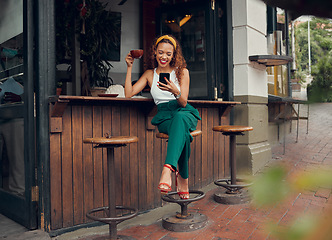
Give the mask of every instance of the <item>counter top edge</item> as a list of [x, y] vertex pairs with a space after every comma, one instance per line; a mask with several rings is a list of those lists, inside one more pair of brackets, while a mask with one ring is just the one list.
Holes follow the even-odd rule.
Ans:
[[[153, 99], [149, 98], [131, 98], [111, 97], [102, 97], [82, 96], [75, 96], [62, 95], [58, 96], [51, 96], [48, 100], [52, 103], [65, 101], [68, 102], [81, 102], [79, 101], [88, 102], [96, 102], [94, 101], [101, 102], [105, 101], [110, 102], [142, 102], [153, 103]], [[222, 101], [202, 100], [188, 100], [188, 103], [193, 104], [200, 104], [227, 105], [236, 105], [241, 104], [241, 102], [229, 101]]]

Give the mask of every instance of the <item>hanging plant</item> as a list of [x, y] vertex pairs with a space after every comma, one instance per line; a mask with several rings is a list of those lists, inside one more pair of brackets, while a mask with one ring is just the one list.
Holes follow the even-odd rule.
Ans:
[[73, 24], [75, 17], [76, 11], [70, 11], [75, 6], [74, 1], [66, 0], [57, 0], [55, 4], [56, 26], [56, 63], [58, 64], [65, 63], [69, 63], [72, 53], [70, 48], [72, 41], [72, 32], [75, 31]]
[[[120, 18], [109, 11], [107, 11], [107, 4], [102, 3], [97, 0], [56, 0], [56, 12], [57, 57], [58, 63], [65, 58], [66, 55], [71, 56], [71, 52], [70, 48], [71, 44], [73, 31], [77, 34], [80, 45], [81, 60], [87, 63], [81, 65], [87, 67], [88, 74], [88, 79], [90, 87], [94, 86], [101, 87], [107, 87], [112, 84], [112, 80], [108, 75], [112, 66], [109, 61], [111, 57], [109, 57], [111, 50], [118, 48], [117, 44], [119, 43], [121, 23]], [[73, 26], [75, 21], [76, 19], [76, 26]]]
[[79, 4], [79, 13], [80, 17], [82, 20], [82, 27], [81, 34], [85, 34], [85, 20], [87, 16], [88, 18], [88, 10], [85, 0], [83, 0], [83, 3], [81, 4]]

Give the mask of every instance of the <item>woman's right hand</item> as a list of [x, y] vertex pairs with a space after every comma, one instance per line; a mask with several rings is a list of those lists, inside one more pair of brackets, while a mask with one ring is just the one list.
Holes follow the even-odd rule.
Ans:
[[133, 65], [134, 59], [131, 55], [130, 52], [129, 52], [126, 57], [125, 59], [127, 66], [128, 67], [132, 67]]

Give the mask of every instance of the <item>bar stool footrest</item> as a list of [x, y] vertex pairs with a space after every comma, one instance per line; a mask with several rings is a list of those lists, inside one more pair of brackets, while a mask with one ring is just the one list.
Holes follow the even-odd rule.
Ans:
[[231, 179], [219, 179], [214, 181], [215, 185], [223, 187], [229, 191], [229, 193], [233, 193], [234, 194], [241, 190], [242, 189], [250, 186], [253, 183], [249, 183], [244, 179], [237, 178], [236, 181], [236, 182], [240, 182], [242, 184], [231, 184]]
[[116, 224], [120, 223], [123, 221], [130, 219], [134, 217], [138, 214], [138, 209], [129, 207], [120, 206], [116, 206], [116, 209], [119, 210], [127, 210], [132, 212], [132, 213], [117, 217], [98, 217], [93, 215], [93, 213], [104, 211], [106, 214], [108, 211], [109, 207], [105, 206], [106, 207], [101, 207], [90, 210], [86, 215], [89, 218], [93, 220], [102, 222], [108, 224], [113, 223], [111, 222], [116, 222]]
[[201, 191], [197, 190], [190, 190], [189, 193], [190, 196], [195, 195], [194, 197], [189, 197], [189, 199], [182, 199], [178, 197], [179, 198], [177, 198], [173, 196], [178, 196], [177, 192], [173, 191], [166, 194], [161, 197], [163, 201], [170, 202], [180, 204], [180, 205], [184, 203], [187, 204], [191, 203], [192, 202], [200, 200], [205, 197], [205, 193]]

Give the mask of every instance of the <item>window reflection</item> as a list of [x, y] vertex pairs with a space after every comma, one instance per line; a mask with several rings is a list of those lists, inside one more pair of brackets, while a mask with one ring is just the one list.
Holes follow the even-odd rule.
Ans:
[[188, 68], [190, 71], [190, 86], [189, 97], [204, 97], [208, 95], [208, 86], [206, 66], [206, 43], [205, 20], [205, 10], [187, 9], [185, 12], [180, 10], [178, 12], [174, 11], [166, 12], [162, 14], [162, 34], [172, 34], [178, 39], [182, 47], [183, 55], [187, 62]]
[[23, 196], [25, 191], [24, 145], [24, 136], [23, 99], [24, 90], [23, 83], [23, 34], [20, 34], [0, 44], [0, 188], [16, 195]]
[[[285, 12], [281, 9], [277, 8], [270, 11], [274, 14], [276, 19], [273, 19], [273, 15], [268, 15], [268, 26], [267, 43], [268, 55], [286, 55], [286, 48], [289, 46], [286, 46], [285, 19]], [[268, 83], [268, 94], [273, 95], [284, 97], [289, 96], [288, 81], [288, 70], [286, 65], [282, 65], [284, 66], [279, 66], [267, 67]], [[271, 25], [274, 20], [274, 26]], [[269, 21], [271, 26], [269, 28]]]
[[23, 85], [23, 35], [22, 33], [0, 44], [0, 84], [1, 84], [10, 77], [14, 77], [16, 81]]

